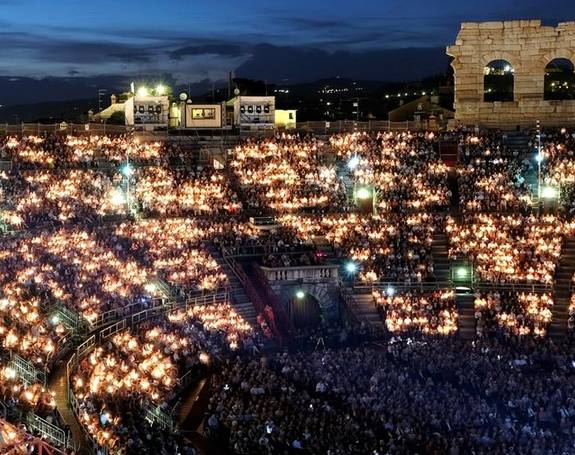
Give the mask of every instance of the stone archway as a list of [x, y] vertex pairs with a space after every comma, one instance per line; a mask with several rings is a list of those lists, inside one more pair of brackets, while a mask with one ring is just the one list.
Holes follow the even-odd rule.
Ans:
[[483, 99], [486, 102], [500, 101], [501, 102], [512, 102], [514, 99], [514, 74], [515, 70], [513, 66], [508, 60], [502, 59], [490, 60], [484, 67], [484, 76]]
[[544, 100], [571, 100], [575, 99], [575, 69], [573, 60], [566, 58], [554, 58], [547, 63], [544, 70]]
[[286, 309], [288, 309], [290, 302], [299, 290], [312, 296], [316, 299], [320, 309], [322, 317], [326, 319], [336, 319], [339, 315], [339, 297], [336, 283], [327, 282], [311, 283], [301, 282], [303, 283], [282, 283], [276, 282], [272, 287], [275, 293], [280, 297], [280, 301], [284, 304]]

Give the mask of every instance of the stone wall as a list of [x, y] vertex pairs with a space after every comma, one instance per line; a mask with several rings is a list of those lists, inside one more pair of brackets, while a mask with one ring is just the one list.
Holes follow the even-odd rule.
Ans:
[[[473, 124], [507, 127], [532, 125], [539, 119], [543, 125], [558, 125], [575, 124], [575, 100], [544, 100], [544, 82], [545, 68], [553, 59], [564, 58], [575, 62], [575, 22], [559, 23], [557, 27], [542, 26], [540, 20], [522, 20], [516, 21], [473, 23], [463, 23], [454, 45], [447, 47], [447, 54], [454, 58], [452, 65], [455, 75], [455, 123]], [[484, 102], [484, 67], [493, 61], [501, 59], [508, 61], [514, 67], [514, 102]]]

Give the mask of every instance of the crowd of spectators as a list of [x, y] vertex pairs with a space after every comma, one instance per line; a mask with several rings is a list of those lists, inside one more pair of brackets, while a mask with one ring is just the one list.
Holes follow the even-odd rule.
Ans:
[[[212, 253], [214, 246], [233, 254], [255, 247], [265, 267], [315, 266], [326, 260], [316, 246], [328, 244], [361, 284], [398, 281], [418, 284], [435, 278], [432, 244], [435, 232], [447, 231], [451, 258], [469, 258], [480, 281], [552, 285], [564, 238], [575, 226], [568, 217], [528, 214], [530, 205], [525, 176], [534, 166], [508, 155], [502, 132], [460, 131], [440, 134], [401, 132], [340, 134], [323, 141], [309, 136], [283, 134], [264, 139], [248, 139], [230, 151], [229, 172], [189, 164], [188, 151], [175, 143], [143, 143], [132, 137], [11, 136], [0, 140], [0, 161], [10, 160], [10, 169], [0, 171], [0, 220], [23, 231], [3, 238], [0, 253], [0, 347], [19, 355], [44, 372], [49, 372], [72, 330], [53, 310], [64, 307], [92, 324], [107, 310], [120, 310], [137, 301], [145, 307], [167, 287], [182, 296], [228, 289], [228, 278]], [[572, 345], [558, 346], [542, 339], [550, 325], [553, 300], [550, 293], [483, 292], [474, 299], [479, 340], [465, 343], [455, 337], [458, 318], [453, 291], [389, 291], [374, 290], [373, 299], [389, 333], [383, 345], [366, 347], [366, 326], [349, 327], [322, 321], [322, 327], [301, 329], [291, 353], [263, 353], [258, 337], [228, 302], [181, 309], [111, 336], [80, 361], [71, 377], [72, 388], [81, 409], [80, 420], [94, 440], [119, 454], [155, 454], [192, 453], [191, 444], [175, 432], [149, 424], [145, 412], [156, 408], [169, 416], [181, 390], [179, 379], [190, 370], [214, 373], [206, 431], [236, 454], [308, 453], [351, 454], [450, 453], [569, 453], [575, 450]], [[0, 360], [2, 402], [28, 408], [59, 425], [52, 393], [40, 384], [24, 385], [4, 355]], [[565, 130], [542, 135], [546, 184], [560, 186], [568, 199], [575, 174], [572, 133]], [[452, 198], [447, 167], [438, 157], [443, 140], [453, 141], [459, 148], [458, 202], [466, 214], [461, 220], [443, 215]], [[375, 213], [360, 213], [352, 204], [349, 189], [367, 188], [375, 201]], [[247, 215], [270, 213], [279, 226], [261, 233]], [[131, 202], [146, 219], [127, 219]], [[571, 304], [569, 325], [575, 327], [575, 304]]]
[[513, 336], [534, 335], [540, 337], [545, 336], [552, 317], [553, 298], [549, 293], [537, 293], [506, 291], [494, 291], [479, 294], [474, 301], [477, 335], [481, 337], [501, 333], [507, 336]]
[[533, 215], [524, 216], [518, 215], [483, 214], [465, 216], [463, 223], [459, 224], [452, 218], [448, 218], [446, 230], [450, 237], [450, 257], [466, 257], [472, 260], [475, 271], [481, 280], [492, 282], [531, 282], [549, 284], [553, 282], [554, 274], [561, 252], [563, 236], [573, 230], [573, 224], [562, 220], [554, 215], [537, 216]]
[[113, 453], [165, 454], [186, 453], [187, 445], [174, 431], [152, 423], [146, 418], [148, 410], [155, 409], [173, 419], [171, 411], [181, 384], [181, 378], [186, 374], [205, 372], [209, 364], [225, 353], [240, 350], [252, 353], [259, 349], [259, 344], [250, 326], [239, 316], [228, 302], [222, 303], [190, 306], [167, 314], [159, 320], [150, 321], [142, 324], [133, 332], [125, 330], [116, 333], [81, 360], [71, 379], [73, 391], [78, 402], [81, 423], [100, 446], [105, 446]]
[[575, 213], [575, 130], [564, 128], [559, 129], [546, 129], [542, 131], [539, 139], [535, 131], [530, 146], [535, 157], [540, 154], [540, 161], [542, 184], [545, 187], [551, 187], [558, 191], [562, 210], [568, 217], [572, 217]]
[[375, 289], [373, 295], [376, 307], [386, 325], [387, 330], [392, 333], [422, 333], [426, 335], [452, 335], [456, 333], [458, 315], [455, 300], [455, 293], [451, 291], [444, 291], [422, 292], [418, 291], [396, 292], [393, 288], [389, 288], [386, 292]]
[[571, 453], [575, 448], [574, 424], [575, 404], [571, 396], [575, 386], [572, 363], [573, 347], [568, 345], [559, 347], [540, 340], [528, 340], [518, 343], [513, 340], [498, 341], [494, 339], [467, 342], [441, 337], [421, 341], [410, 339], [391, 340], [379, 349], [363, 348], [320, 351], [292, 355], [280, 354], [258, 359], [230, 360], [213, 382], [207, 427], [214, 440], [226, 442], [230, 451], [239, 454], [267, 454], [299, 452], [330, 454], [354, 454], [383, 453], [516, 454]]
[[359, 279], [364, 282], [391, 281], [404, 280], [408, 282], [421, 282], [432, 278], [434, 273], [431, 251], [433, 233], [443, 218], [439, 215], [421, 213], [409, 214], [404, 217], [379, 215], [367, 216], [352, 213], [344, 215], [333, 215], [318, 217], [313, 216], [285, 215], [277, 219], [281, 224], [293, 230], [302, 238], [325, 237], [339, 256], [356, 262], [360, 266]]
[[505, 158], [487, 155], [473, 159], [459, 169], [460, 206], [467, 212], [492, 212], [501, 213], [514, 212], [525, 213], [530, 205], [531, 199], [524, 176], [526, 173], [525, 164]]
[[248, 209], [264, 212], [271, 210], [279, 212], [310, 211], [323, 213], [345, 206], [345, 191], [337, 177], [334, 155], [318, 139], [283, 133], [272, 139], [249, 139], [232, 150], [230, 165], [236, 176], [246, 200]]
[[372, 188], [376, 194], [376, 204], [379, 210], [398, 212], [430, 210], [446, 207], [452, 194], [447, 185], [448, 168], [439, 158], [437, 149], [438, 137], [435, 133], [390, 132], [373, 134], [361, 132], [331, 136], [330, 143], [334, 151], [341, 160], [345, 160], [356, 185]]

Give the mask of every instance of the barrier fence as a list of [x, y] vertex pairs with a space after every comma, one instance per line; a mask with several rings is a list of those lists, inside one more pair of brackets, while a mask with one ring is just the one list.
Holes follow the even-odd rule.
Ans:
[[[62, 122], [50, 124], [38, 123], [0, 124], [0, 135], [38, 135], [55, 133], [81, 135], [129, 134], [134, 133], [157, 138], [166, 136], [171, 133], [178, 134], [183, 132], [178, 129], [159, 128], [153, 131], [143, 130], [139, 127], [127, 125], [116, 125], [104, 123], [72, 123]], [[405, 131], [438, 130], [447, 124], [431, 123], [425, 120], [421, 121], [409, 121], [395, 122], [387, 120], [371, 120], [365, 121], [343, 120], [317, 121], [299, 122], [296, 125], [296, 129], [317, 134], [334, 134], [357, 131]], [[206, 131], [210, 135], [254, 136], [270, 135], [279, 130], [273, 127], [268, 129], [261, 128], [236, 130], [222, 129], [202, 130], [202, 137]]]
[[467, 286], [463, 283], [459, 283], [451, 281], [435, 282], [409, 282], [387, 281], [383, 281], [366, 284], [354, 283], [352, 288], [355, 293], [361, 294], [370, 293], [375, 290], [379, 290], [385, 293], [393, 292], [418, 291], [425, 292], [446, 289], [454, 289], [460, 285], [478, 291], [508, 291], [538, 293], [552, 293], [554, 289], [553, 284], [523, 282], [509, 283], [488, 282], [470, 281]]
[[33, 433], [38, 435], [42, 438], [57, 446], [65, 448], [73, 448], [68, 439], [64, 430], [61, 428], [49, 422], [33, 413], [29, 413], [26, 418], [26, 425]]
[[26, 387], [28, 387], [33, 384], [39, 383], [45, 386], [46, 384], [46, 376], [45, 372], [38, 370], [33, 363], [23, 358], [10, 350], [10, 359], [7, 365], [7, 367], [13, 370], [17, 377], [21, 379]]
[[375, 290], [379, 290], [385, 292], [418, 291], [431, 291], [443, 289], [449, 289], [453, 288], [453, 282], [449, 281], [439, 282], [409, 282], [387, 281], [380, 281], [367, 284], [354, 283], [352, 288], [354, 292], [361, 294], [373, 292]]

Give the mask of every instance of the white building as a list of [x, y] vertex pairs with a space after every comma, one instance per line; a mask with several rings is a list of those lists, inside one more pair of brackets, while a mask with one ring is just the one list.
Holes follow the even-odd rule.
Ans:
[[140, 96], [136, 94], [128, 99], [124, 104], [124, 108], [126, 125], [135, 126], [142, 125], [146, 127], [167, 127], [170, 119], [170, 103], [167, 95], [157, 96]]
[[232, 117], [234, 126], [244, 129], [252, 130], [259, 129], [270, 129], [274, 128], [275, 122], [275, 96], [243, 96], [239, 95], [227, 102], [228, 107], [233, 110]]

